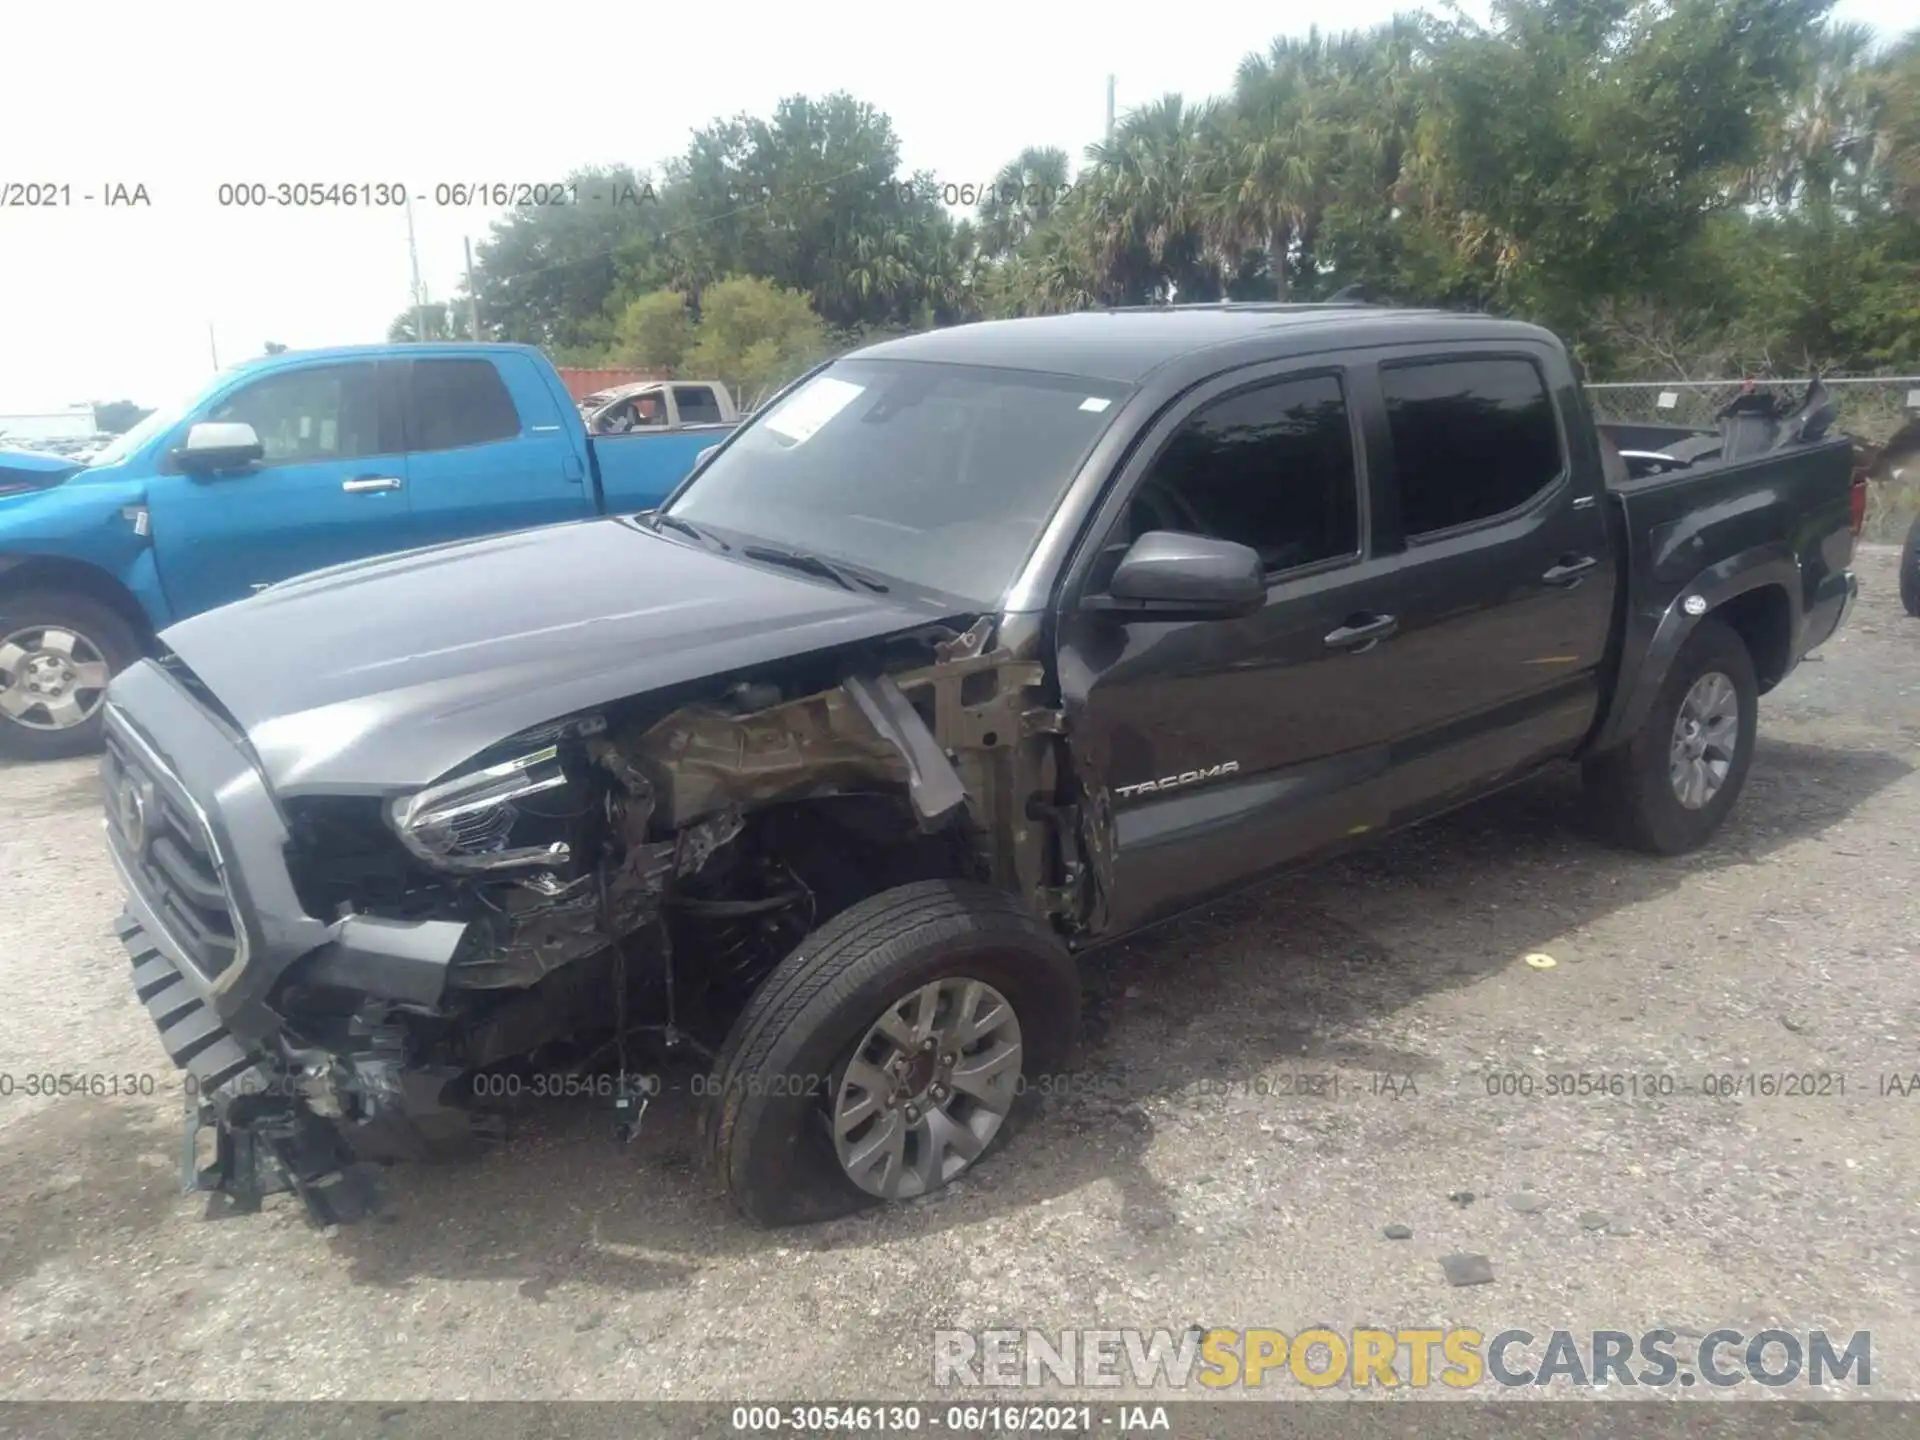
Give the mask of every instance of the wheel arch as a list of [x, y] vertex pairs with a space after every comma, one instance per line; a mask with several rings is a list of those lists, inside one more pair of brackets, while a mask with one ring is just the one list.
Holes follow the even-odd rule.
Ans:
[[133, 593], [118, 579], [96, 565], [62, 556], [40, 555], [0, 555], [0, 618], [4, 618], [9, 598], [26, 593], [65, 592], [82, 595], [103, 605], [125, 620], [144, 648], [152, 649], [157, 637], [151, 620]]
[[[1725, 624], [1741, 638], [1752, 658], [1762, 695], [1779, 683], [1794, 668], [1794, 639], [1802, 632], [1801, 571], [1797, 560], [1778, 545], [1741, 553], [1704, 569], [1675, 590], [1655, 624], [1638, 662], [1622, 668], [1618, 691], [1607, 719], [1585, 750], [1586, 755], [1599, 754], [1629, 740], [1638, 731], [1681, 649], [1701, 623], [1711, 618]], [[1697, 613], [1690, 613], [1687, 602], [1697, 600]]]

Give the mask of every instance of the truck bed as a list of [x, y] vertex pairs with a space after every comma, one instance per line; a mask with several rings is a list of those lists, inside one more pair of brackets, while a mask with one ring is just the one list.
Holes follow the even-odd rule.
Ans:
[[[1769, 638], [1755, 658], [1761, 691], [1769, 690], [1836, 630], [1853, 595], [1849, 572], [1854, 545], [1851, 442], [1843, 435], [1730, 462], [1711, 457], [1668, 473], [1630, 479], [1608, 476], [1614, 536], [1624, 560], [1624, 610], [1613, 705], [1592, 745], [1598, 749], [1637, 723], [1636, 709], [1651, 697], [1647, 678], [1665, 673], [1668, 639], [1685, 628], [1675, 623], [1679, 603], [1697, 594], [1708, 608], [1718, 608], [1732, 590], [1747, 592], [1736, 599], [1764, 612], [1762, 630]], [[1707, 434], [1678, 427], [1600, 426], [1601, 434], [1614, 440]]]
[[622, 515], [656, 507], [693, 466], [700, 452], [723, 441], [736, 426], [733, 422], [588, 437], [595, 461], [604, 513]]

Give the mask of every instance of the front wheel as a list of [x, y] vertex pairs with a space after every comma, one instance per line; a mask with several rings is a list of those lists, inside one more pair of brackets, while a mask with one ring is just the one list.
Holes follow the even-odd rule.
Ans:
[[1073, 961], [1049, 931], [1014, 898], [964, 881], [929, 881], [891, 889], [848, 909], [810, 936], [772, 972], [736, 1021], [710, 1078], [705, 1126], [711, 1156], [737, 1209], [763, 1226], [825, 1220], [868, 1205], [923, 1195], [952, 1182], [1005, 1140], [1025, 1111], [1029, 1083], [1066, 1059], [1077, 1031], [1079, 992]]
[[1739, 635], [1720, 621], [1706, 617], [1683, 643], [1638, 732], [1624, 745], [1586, 762], [1585, 777], [1588, 794], [1603, 826], [1615, 840], [1652, 854], [1675, 855], [1699, 847], [1714, 833], [1736, 801], [1751, 762], [1756, 738], [1758, 687], [1751, 656]]
[[137, 659], [141, 649], [132, 627], [112, 609], [85, 595], [51, 590], [0, 596], [0, 752], [27, 759], [44, 759], [83, 754], [100, 748], [106, 687], [113, 675]]

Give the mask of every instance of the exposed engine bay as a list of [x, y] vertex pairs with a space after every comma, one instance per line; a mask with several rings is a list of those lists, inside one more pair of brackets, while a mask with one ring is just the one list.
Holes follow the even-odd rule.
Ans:
[[[497, 1073], [630, 1075], [633, 1064], [677, 1051], [708, 1059], [755, 988], [808, 932], [866, 896], [919, 879], [970, 877], [1025, 895], [1066, 934], [1084, 923], [1076, 812], [1063, 799], [1057, 713], [1044, 708], [1042, 667], [1003, 648], [983, 654], [992, 620], [961, 634], [944, 627], [893, 638], [874, 651], [798, 660], [776, 674], [724, 681], [702, 692], [568, 716], [509, 738], [424, 790], [394, 799], [322, 796], [288, 801], [288, 867], [307, 913], [324, 921], [440, 922], [461, 927], [437, 994], [395, 999], [396, 987], [359, 983], [329, 964], [295, 962], [272, 1001], [285, 1026], [277, 1044], [289, 1073], [304, 1075], [307, 1101], [348, 1139], [356, 1159], [424, 1158], [470, 1137]], [[644, 1103], [621, 1091], [619, 1129], [626, 1134]]]

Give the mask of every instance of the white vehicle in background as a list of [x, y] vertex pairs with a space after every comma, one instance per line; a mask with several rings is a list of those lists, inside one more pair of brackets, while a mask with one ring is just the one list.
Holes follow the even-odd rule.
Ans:
[[717, 381], [643, 381], [599, 391], [584, 398], [578, 407], [591, 435], [616, 435], [641, 430], [697, 428], [704, 425], [731, 427], [740, 417], [728, 388]]

